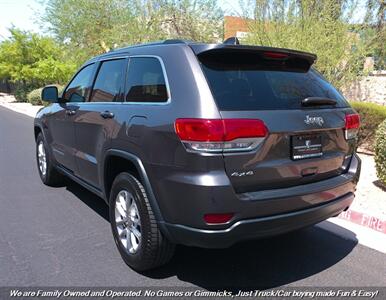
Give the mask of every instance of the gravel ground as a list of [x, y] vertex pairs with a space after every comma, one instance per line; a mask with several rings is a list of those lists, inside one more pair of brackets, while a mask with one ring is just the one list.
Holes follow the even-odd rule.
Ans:
[[379, 182], [376, 173], [374, 158], [372, 155], [360, 154], [359, 155], [362, 160], [362, 169], [360, 179], [358, 184], [356, 193], [356, 197], [351, 207], [352, 210], [366, 213], [380, 218], [386, 221], [386, 190], [383, 190], [377, 183]]
[[[357, 190], [355, 199], [351, 209], [357, 211], [366, 213], [380, 218], [386, 221], [386, 191], [377, 185], [378, 179], [376, 174], [374, 158], [372, 155], [362, 154], [358, 154], [362, 160], [362, 170], [360, 179]], [[0, 93], [0, 104], [15, 111], [34, 117], [36, 113], [42, 106], [33, 106], [28, 103], [15, 103], [15, 98], [9, 94]]]

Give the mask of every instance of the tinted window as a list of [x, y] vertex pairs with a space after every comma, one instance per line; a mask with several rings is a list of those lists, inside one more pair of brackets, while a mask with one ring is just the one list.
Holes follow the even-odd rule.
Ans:
[[119, 59], [117, 60], [111, 60], [103, 62], [100, 67], [93, 89], [90, 101], [93, 102], [109, 102], [116, 101], [119, 97], [121, 89], [122, 81], [124, 75], [125, 69], [125, 59]]
[[[284, 66], [281, 70], [275, 65], [271, 70], [268, 63], [256, 65], [249, 63], [239, 63], [233, 56], [233, 60], [218, 60], [215, 62], [206, 60], [201, 62], [203, 70], [206, 76], [217, 104], [221, 110], [263, 110], [286, 109], [302, 109], [301, 102], [304, 98], [311, 97], [322, 97], [334, 99], [338, 102], [337, 107], [346, 107], [347, 103], [338, 91], [329, 83], [316, 71], [312, 69], [295, 71], [293, 67], [287, 70]], [[328, 108], [332, 106], [323, 106], [323, 108]]]
[[83, 102], [87, 99], [91, 84], [91, 77], [93, 73], [94, 63], [83, 68], [73, 79], [67, 88], [62, 97], [67, 101], [72, 102]]
[[130, 58], [128, 77], [128, 92], [126, 96], [126, 101], [133, 102], [167, 102], [168, 96], [165, 81], [161, 65], [158, 59], [149, 57], [143, 58]]

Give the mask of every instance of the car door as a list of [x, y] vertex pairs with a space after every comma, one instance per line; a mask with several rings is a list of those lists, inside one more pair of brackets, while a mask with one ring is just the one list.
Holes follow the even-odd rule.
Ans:
[[82, 68], [73, 78], [63, 93], [62, 100], [58, 103], [53, 105], [53, 113], [47, 118], [48, 125], [52, 139], [52, 143], [51, 144], [53, 155], [57, 163], [68, 170], [74, 172], [76, 171], [76, 165], [74, 157], [75, 142], [74, 119], [79, 107], [79, 103], [84, 102], [89, 93], [94, 69], [94, 64], [90, 64]]
[[123, 101], [124, 79], [128, 62], [127, 58], [120, 58], [116, 59], [110, 59], [99, 62], [97, 73], [88, 102], [79, 103], [76, 115], [74, 121], [76, 141], [75, 158], [78, 169], [77, 175], [84, 180], [95, 187], [100, 187], [99, 180], [99, 173], [98, 169], [102, 158], [102, 153], [108, 148], [110, 141], [117, 133], [118, 124], [115, 117], [120, 106], [116, 103]]

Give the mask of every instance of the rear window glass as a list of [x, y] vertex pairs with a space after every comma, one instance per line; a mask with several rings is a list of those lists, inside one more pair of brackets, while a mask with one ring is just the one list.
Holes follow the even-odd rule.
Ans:
[[[301, 101], [308, 97], [321, 97], [333, 99], [337, 101], [336, 107], [347, 107], [348, 105], [346, 101], [343, 97], [330, 83], [325, 80], [321, 74], [312, 68], [307, 71], [295, 71], [291, 69], [273, 67], [271, 71], [268, 63], [254, 63], [254, 59], [249, 61], [253, 63], [248, 63], [248, 56], [233, 53], [232, 59], [228, 55], [226, 60], [221, 58], [221, 54], [200, 59], [202, 67], [216, 102], [220, 110], [271, 110], [294, 109], [302, 109]], [[320, 106], [320, 108], [331, 108], [331, 106]]]

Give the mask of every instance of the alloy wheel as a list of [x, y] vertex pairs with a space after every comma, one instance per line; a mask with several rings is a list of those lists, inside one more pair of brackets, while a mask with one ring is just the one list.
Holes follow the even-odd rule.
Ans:
[[118, 235], [120, 241], [126, 250], [130, 254], [135, 254], [137, 251], [140, 245], [142, 237], [141, 232], [141, 224], [138, 209], [133, 196], [131, 193], [125, 190], [122, 190], [117, 194], [115, 202], [115, 222]]

